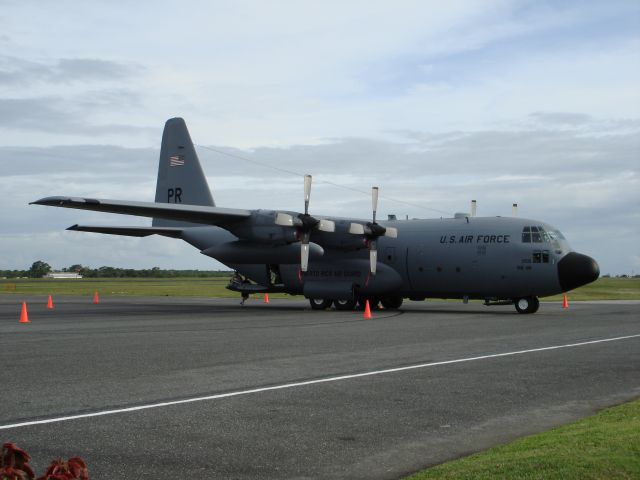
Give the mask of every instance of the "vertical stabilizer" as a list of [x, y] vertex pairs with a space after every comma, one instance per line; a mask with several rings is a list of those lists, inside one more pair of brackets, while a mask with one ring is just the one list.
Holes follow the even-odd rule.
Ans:
[[[185, 123], [182, 118], [172, 118], [166, 122], [163, 134], [159, 163], [155, 202], [209, 206], [215, 206], [209, 187]], [[164, 227], [196, 226], [197, 224], [154, 218], [152, 224], [153, 226]]]

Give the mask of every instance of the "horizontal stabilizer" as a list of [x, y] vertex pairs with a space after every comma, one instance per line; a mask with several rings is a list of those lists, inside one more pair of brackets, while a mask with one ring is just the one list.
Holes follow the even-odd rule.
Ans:
[[66, 230], [117, 235], [139, 237], [145, 237], [156, 234], [158, 235], [175, 238], [180, 238], [183, 230], [182, 228], [161, 227], [124, 227], [102, 226], [84, 226], [75, 224]]
[[30, 203], [34, 204], [96, 211], [175, 220], [225, 227], [235, 224], [251, 216], [250, 210], [204, 206], [147, 202], [122, 201], [116, 200], [56, 196], [43, 198]]

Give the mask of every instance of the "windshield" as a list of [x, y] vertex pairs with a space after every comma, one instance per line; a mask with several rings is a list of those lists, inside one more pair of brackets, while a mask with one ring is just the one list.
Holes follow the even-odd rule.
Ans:
[[527, 226], [523, 227], [522, 236], [522, 243], [548, 243], [552, 241], [563, 240], [565, 239], [561, 232], [557, 230], [546, 229], [540, 225], [535, 225], [531, 226]]

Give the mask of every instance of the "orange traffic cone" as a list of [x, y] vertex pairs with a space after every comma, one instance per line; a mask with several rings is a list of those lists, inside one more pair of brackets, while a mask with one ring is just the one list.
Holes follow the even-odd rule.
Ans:
[[96, 290], [94, 293], [93, 300], [93, 304], [99, 304], [99, 298], [98, 293]]
[[19, 323], [30, 323], [27, 310], [26, 302], [23, 302], [22, 305], [21, 313]]
[[368, 298], [365, 303], [365, 308], [363, 318], [366, 319], [371, 319], [372, 317], [369, 301]]
[[269, 300], [268, 293], [265, 293], [264, 298], [264, 304], [269, 304]]
[[568, 309], [569, 307], [568, 303], [567, 296], [565, 293], [564, 295], [562, 307], [564, 309]]
[[48, 296], [47, 307], [49, 309], [53, 309], [54, 307], [52, 300], [52, 296], [50, 295]]

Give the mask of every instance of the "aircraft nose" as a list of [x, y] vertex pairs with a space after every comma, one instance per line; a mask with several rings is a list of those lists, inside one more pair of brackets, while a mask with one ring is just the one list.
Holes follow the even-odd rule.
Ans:
[[592, 257], [574, 252], [570, 252], [558, 262], [558, 274], [561, 287], [563, 291], [568, 291], [592, 282], [598, 278], [600, 273], [599, 267], [596, 261]]

